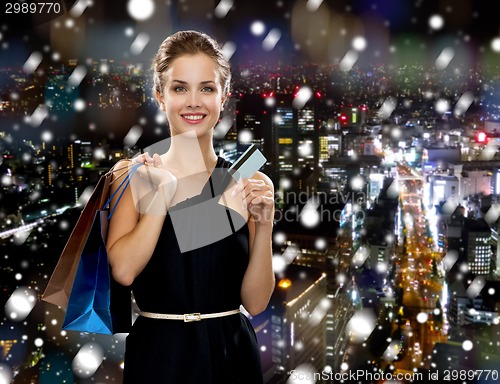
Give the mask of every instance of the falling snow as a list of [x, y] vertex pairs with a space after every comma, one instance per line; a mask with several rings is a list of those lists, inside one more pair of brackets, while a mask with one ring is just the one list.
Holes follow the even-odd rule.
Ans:
[[[261, 137], [260, 128], [280, 127], [279, 139], [288, 144], [267, 159], [271, 170], [275, 163], [302, 159], [276, 175], [275, 195], [284, 200], [302, 181], [302, 172], [309, 169], [308, 159], [320, 158], [316, 182], [301, 188], [340, 190], [345, 186], [362, 195], [380, 187], [369, 166], [333, 183], [329, 161], [354, 162], [386, 156], [381, 175], [387, 180], [407, 164], [409, 152], [415, 150], [417, 164], [423, 163], [423, 149], [440, 144], [438, 133], [448, 148], [459, 148], [464, 170], [455, 168], [445, 177], [467, 179], [466, 163], [498, 161], [498, 67], [500, 39], [471, 1], [468, 16], [485, 31], [482, 39], [458, 15], [466, 9], [459, 5], [441, 7], [440, 14], [429, 14], [420, 0], [408, 7], [395, 1], [391, 10], [382, 2], [367, 3], [365, 12], [357, 12], [362, 3], [335, 7], [321, 0], [257, 4], [261, 18], [238, 16], [246, 7], [232, 0], [221, 0], [203, 8], [201, 29], [211, 30], [214, 22], [225, 58], [242, 64], [233, 67], [235, 83], [230, 97], [241, 102], [239, 94], [262, 96], [249, 120], [223, 113], [214, 130], [214, 139], [234, 143], [220, 151], [223, 155], [254, 142], [269, 148], [271, 139]], [[29, 367], [53, 373], [52, 382], [70, 382], [74, 379], [107, 382], [115, 377], [103, 376], [107, 364], [122, 372], [125, 334], [106, 338], [62, 331], [63, 311], [37, 301], [57, 259], [55, 250], [71, 232], [75, 220], [93, 190], [97, 173], [106, 169], [122, 155], [124, 146], [134, 151], [153, 136], [157, 143], [168, 131], [165, 113], [158, 109], [151, 91], [148, 56], [160, 41], [155, 22], [161, 18], [163, 32], [182, 25], [183, 21], [196, 25], [196, 6], [188, 1], [173, 1], [126, 0], [117, 13], [124, 14], [123, 24], [110, 20], [111, 33], [99, 33], [99, 41], [93, 41], [93, 26], [102, 25], [100, 4], [91, 0], [77, 0], [64, 16], [51, 22], [50, 43], [38, 44], [43, 28], [34, 25], [14, 39], [15, 24], [0, 25], [1, 70], [12, 66], [15, 71], [0, 79], [4, 93], [0, 95], [0, 114], [3, 124], [0, 134], [0, 190], [3, 251], [5, 307], [1, 335], [0, 383], [9, 383]], [[307, 265], [292, 283], [293, 288], [311, 278], [310, 264], [328, 265], [333, 291], [297, 315], [308, 328], [331, 327], [339, 336], [334, 351], [338, 365], [323, 367], [310, 356], [309, 342], [317, 346], [324, 341], [316, 336], [292, 342], [290, 318], [278, 325], [285, 330], [278, 340], [270, 340], [279, 323], [268, 324], [258, 336], [269, 335], [269, 340], [260, 344], [260, 353], [266, 357], [286, 356], [276, 369], [312, 374], [320, 371], [336, 373], [356, 369], [356, 358], [375, 372], [379, 369], [370, 357], [370, 339], [386, 331], [383, 319], [392, 317], [392, 326], [403, 331], [404, 344], [395, 331], [383, 335], [379, 354], [390, 373], [404, 366], [400, 354], [412, 355], [409, 369], [435, 368], [437, 356], [419, 339], [419, 328], [439, 333], [441, 344], [455, 347], [468, 364], [486, 365], [497, 360], [499, 314], [474, 329], [480, 337], [452, 324], [448, 334], [450, 303], [445, 303], [443, 293], [432, 289], [444, 278], [425, 272], [428, 260], [418, 260], [418, 253], [432, 252], [439, 274], [454, 274], [447, 293], [455, 293], [457, 283], [463, 284], [463, 300], [498, 300], [498, 285], [492, 286], [488, 276], [470, 276], [475, 265], [460, 251], [445, 248], [435, 237], [437, 206], [423, 201], [429, 190], [408, 193], [407, 183], [394, 177], [385, 190], [386, 198], [405, 202], [422, 197], [414, 206], [427, 210], [425, 216], [402, 209], [396, 223], [413, 235], [420, 225], [425, 231], [417, 253], [415, 236], [405, 238], [393, 228], [372, 240], [361, 219], [375, 203], [375, 197], [346, 204], [354, 215], [324, 226], [320, 203], [309, 195], [304, 207], [292, 209], [300, 236], [278, 229], [273, 235], [272, 267], [279, 281], [293, 264]], [[439, 221], [456, 213], [459, 206], [468, 208], [466, 220], [480, 219], [493, 227], [500, 217], [500, 208], [490, 190], [498, 176], [489, 168], [490, 183], [480, 202], [459, 194], [466, 184], [457, 184], [458, 192], [440, 200]], [[301, 139], [308, 129], [299, 112], [324, 108], [328, 118], [313, 118], [312, 131], [319, 134], [328, 126], [328, 136], [318, 149], [314, 140]], [[399, 303], [414, 295], [427, 297], [427, 303], [409, 310]], [[395, 289], [399, 277], [409, 277], [413, 285], [401, 295]], [[280, 365], [294, 353], [308, 356], [293, 366]], [[46, 201], [64, 185], [61, 203], [54, 207]], [[349, 124], [343, 127], [336, 117], [341, 108], [348, 108]], [[484, 143], [475, 142], [475, 132], [491, 125]], [[468, 318], [482, 318], [478, 306], [463, 309]], [[378, 240], [389, 250], [384, 261], [377, 260]], [[373, 130], [371, 147], [354, 140]], [[350, 108], [368, 106], [366, 114], [352, 115]], [[351, 128], [352, 119], [362, 119], [357, 132]], [[372, 311], [383, 299], [387, 306], [378, 313]], [[63, 137], [70, 137], [72, 147], [59, 145]], [[344, 147], [352, 150], [348, 161], [341, 155]], [[289, 377], [287, 383], [315, 383]], [[115, 153], [109, 142], [119, 141], [120, 149]], [[283, 105], [284, 99], [293, 97], [292, 107]], [[307, 237], [307, 246], [300, 245], [299, 236]], [[407, 25], [413, 32], [397, 35]], [[468, 351], [481, 356], [472, 362]], [[91, 137], [88, 147], [81, 133]], [[279, 57], [280, 66], [273, 66], [274, 57]], [[446, 132], [438, 130], [440, 123], [447, 126]], [[9, 196], [24, 196], [12, 203]], [[16, 170], [26, 168], [27, 178]], [[9, 113], [15, 109], [17, 114], [11, 121]], [[442, 303], [434, 308], [438, 294]], [[330, 232], [315, 232], [326, 226]], [[409, 256], [415, 260], [410, 271]], [[309, 64], [295, 66], [302, 59]], [[486, 199], [493, 200], [485, 210]], [[228, 29], [237, 24], [238, 32]]]

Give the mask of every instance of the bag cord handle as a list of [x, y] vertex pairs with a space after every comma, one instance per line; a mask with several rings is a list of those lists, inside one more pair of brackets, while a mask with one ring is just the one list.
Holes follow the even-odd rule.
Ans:
[[[116, 190], [114, 191], [103, 206], [102, 209], [108, 207], [113, 198], [119, 193], [120, 193], [116, 202], [108, 215], [108, 220], [111, 218], [123, 195], [125, 191], [128, 187], [131, 179], [139, 167], [143, 165], [141, 162], [132, 166], [130, 170], [120, 183]], [[121, 176], [124, 174], [120, 175]]]

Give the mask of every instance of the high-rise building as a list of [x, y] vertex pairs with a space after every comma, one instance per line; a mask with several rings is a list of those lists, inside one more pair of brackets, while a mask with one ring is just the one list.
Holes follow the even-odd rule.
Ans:
[[491, 189], [491, 193], [494, 194], [500, 194], [500, 168], [498, 167], [496, 167], [493, 172], [492, 178]]
[[288, 372], [303, 364], [309, 364], [316, 373], [324, 370], [326, 363], [326, 315], [329, 304], [327, 296], [327, 286], [326, 275], [319, 270], [290, 265], [278, 281], [267, 311], [251, 319], [255, 329], [261, 350], [264, 378], [264, 383], [283, 384], [287, 381]]
[[497, 277], [500, 277], [500, 216], [491, 226], [491, 243], [492, 255], [493, 271]]
[[463, 237], [465, 240], [465, 246], [466, 258], [470, 273], [477, 275], [488, 275], [491, 273], [492, 263], [492, 252], [490, 243], [491, 237], [491, 230], [488, 224], [482, 219], [478, 220], [468, 219], [464, 220]]

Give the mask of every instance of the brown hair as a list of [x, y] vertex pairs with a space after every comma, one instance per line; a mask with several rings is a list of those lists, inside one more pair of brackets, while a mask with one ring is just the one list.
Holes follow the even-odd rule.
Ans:
[[230, 88], [231, 74], [229, 61], [227, 60], [218, 44], [214, 39], [207, 35], [197, 31], [190, 30], [186, 31], [180, 31], [166, 38], [162, 43], [153, 60], [153, 95], [157, 92], [162, 95], [165, 84], [164, 73], [168, 70], [174, 60], [179, 57], [185, 55], [194, 55], [199, 53], [203, 53], [214, 60], [219, 68], [221, 86], [223, 95], [229, 94]]

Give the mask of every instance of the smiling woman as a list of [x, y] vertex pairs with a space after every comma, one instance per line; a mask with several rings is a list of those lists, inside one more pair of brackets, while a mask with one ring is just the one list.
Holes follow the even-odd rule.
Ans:
[[274, 212], [274, 188], [269, 178], [260, 172], [236, 183], [227, 171], [232, 164], [216, 154], [213, 147], [213, 131], [229, 93], [230, 67], [217, 43], [207, 35], [194, 31], [183, 31], [170, 36], [162, 43], [154, 61], [154, 95], [169, 124], [171, 135], [170, 147], [165, 154], [142, 155], [133, 160], [146, 164], [131, 188], [127, 189], [110, 222], [107, 243], [110, 266], [114, 279], [124, 285], [131, 285], [140, 313], [126, 342], [124, 383], [183, 383], [230, 384], [237, 383], [258, 384], [263, 382], [259, 351], [255, 333], [249, 320], [240, 310], [241, 305], [251, 316], [262, 312], [266, 307], [274, 287], [271, 244]]
[[198, 137], [202, 136], [213, 129], [219, 118], [226, 97], [222, 92], [222, 88], [216, 63], [209, 57], [202, 53], [192, 55], [182, 56], [173, 60], [173, 65], [167, 70], [164, 76], [164, 87], [161, 92], [156, 91], [156, 97], [162, 110], [166, 112], [167, 119], [169, 122], [172, 135], [196, 129]]

